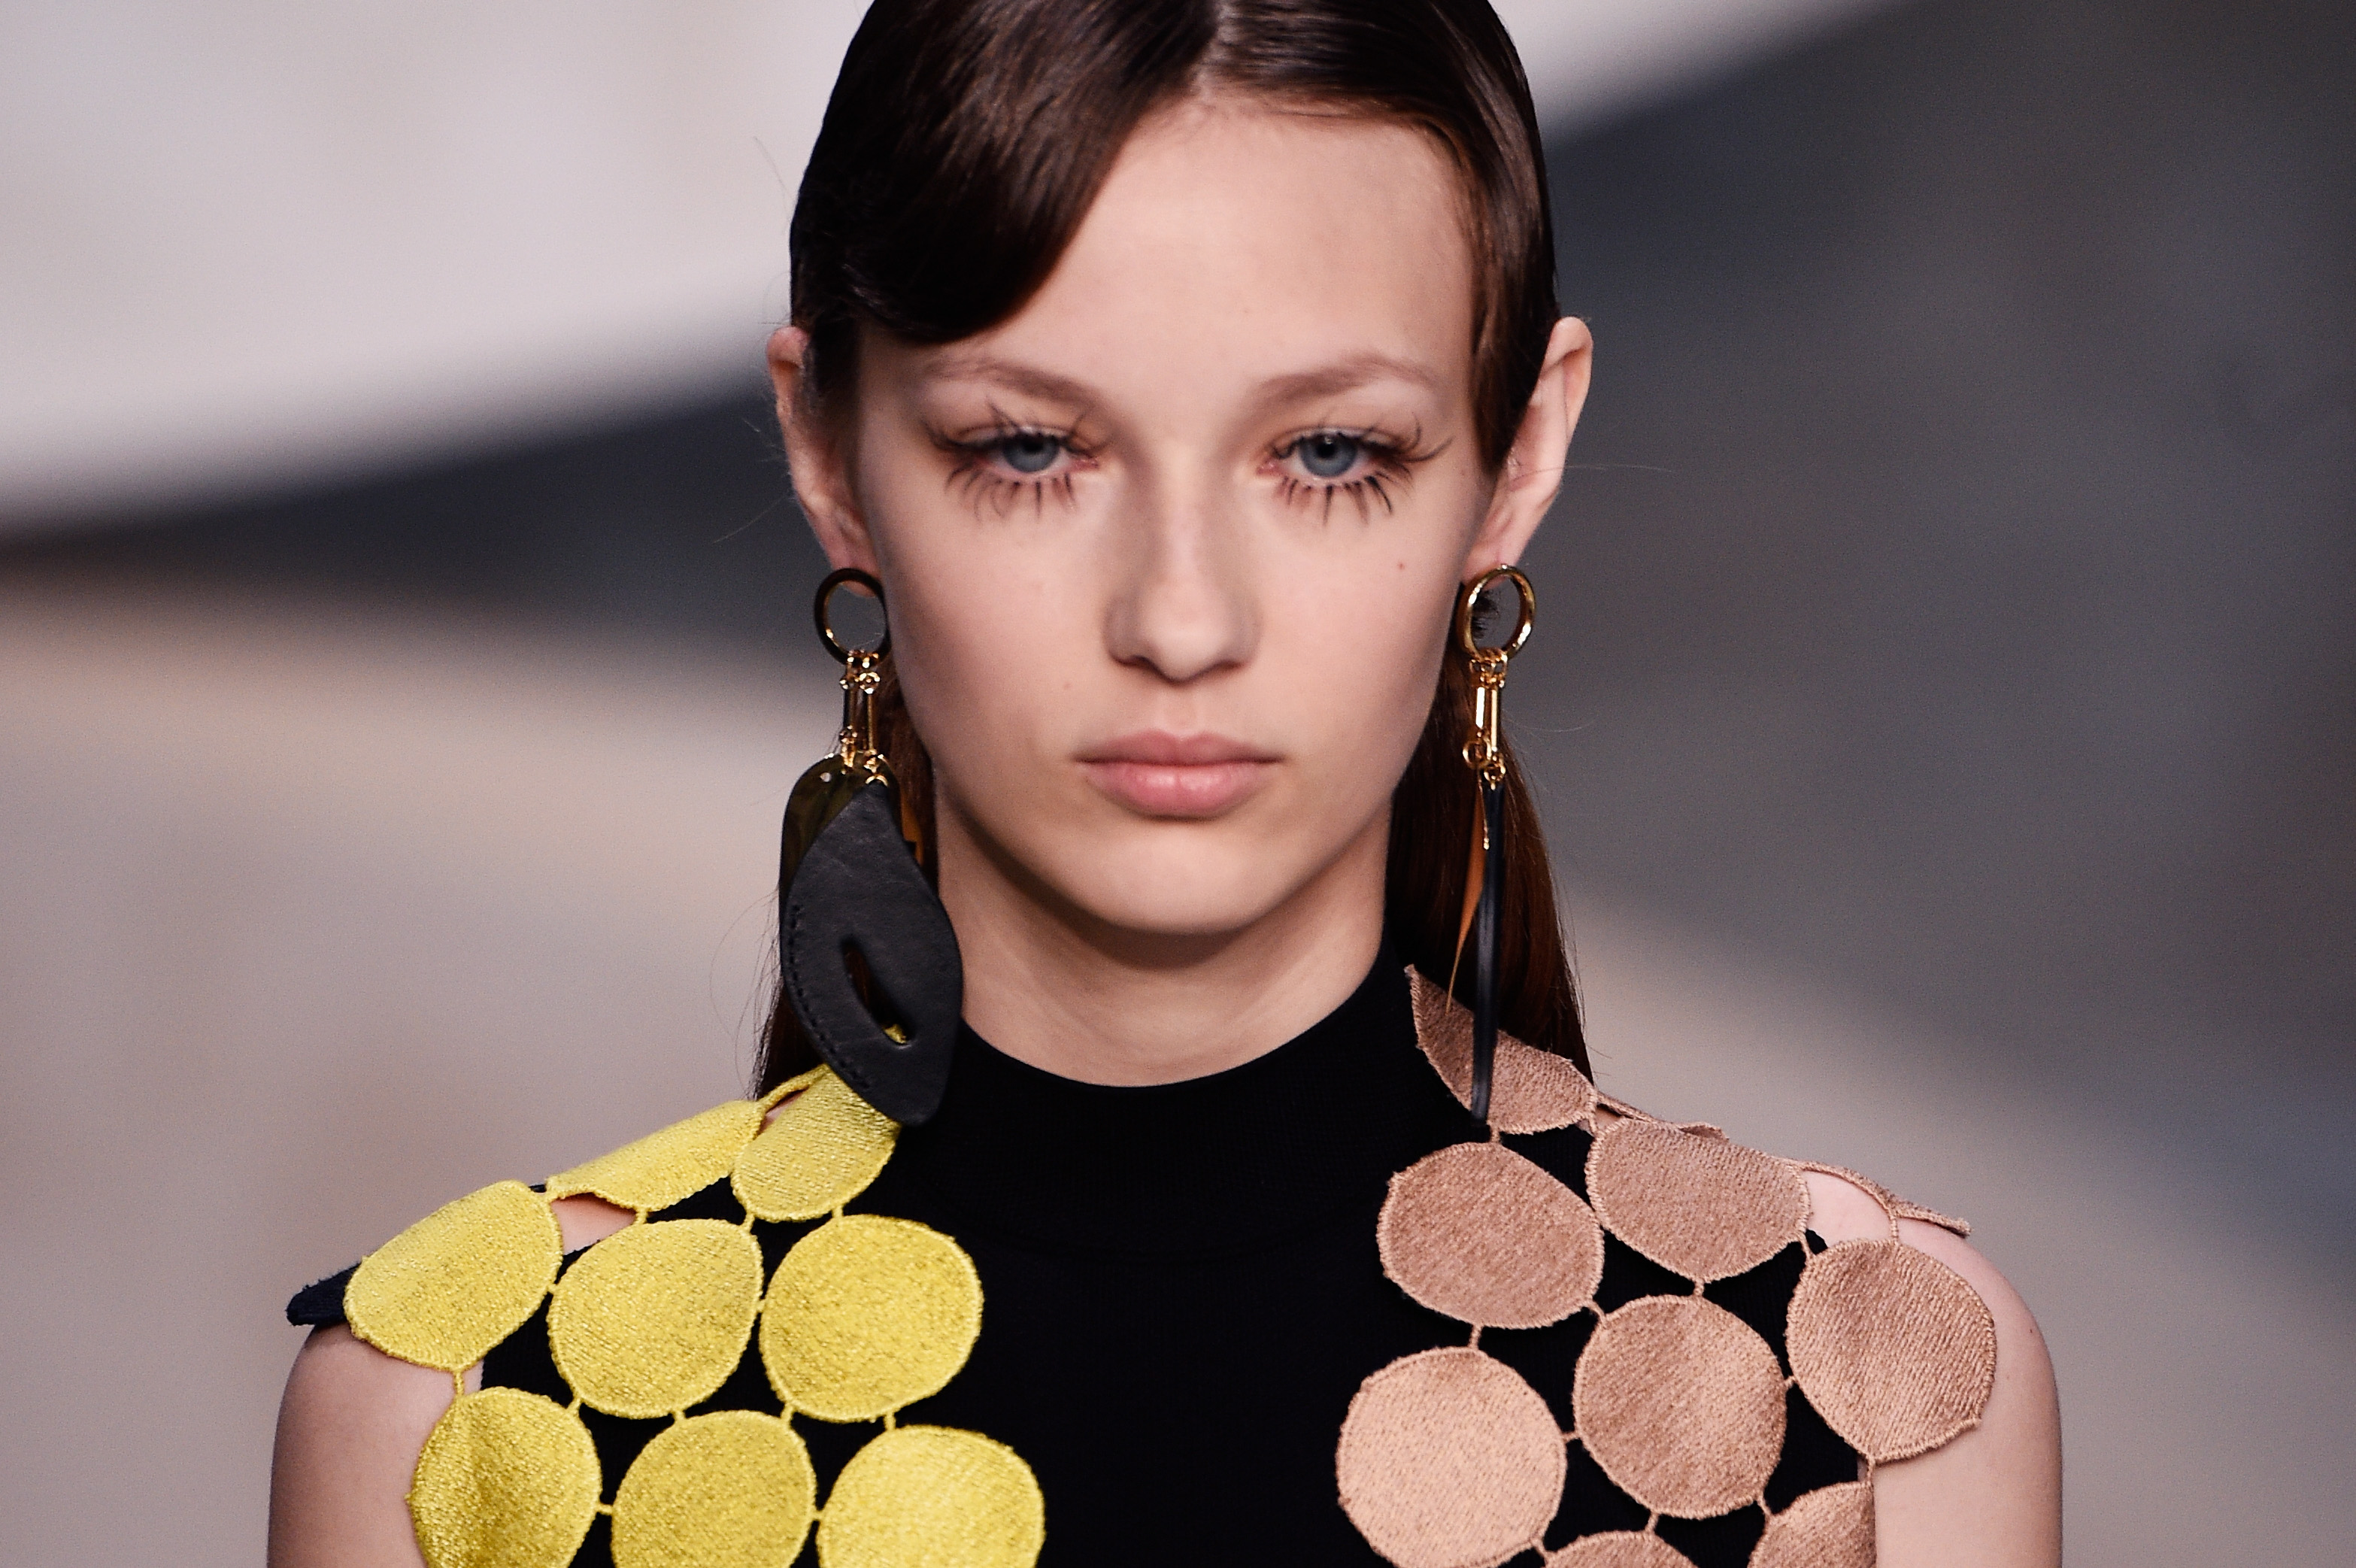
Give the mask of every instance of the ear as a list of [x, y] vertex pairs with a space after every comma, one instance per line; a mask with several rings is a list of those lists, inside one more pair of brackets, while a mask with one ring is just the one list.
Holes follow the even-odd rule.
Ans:
[[802, 510], [830, 564], [836, 568], [855, 567], [880, 576], [872, 540], [856, 503], [845, 445], [819, 415], [807, 396], [803, 373], [809, 349], [809, 333], [796, 326], [779, 328], [768, 340], [767, 360], [776, 392], [777, 414], [787, 449], [791, 477]]
[[1553, 328], [1537, 385], [1526, 408], [1487, 514], [1467, 556], [1462, 577], [1467, 582], [1492, 566], [1517, 562], [1558, 492], [1571, 436], [1589, 389], [1593, 340], [1583, 321], [1565, 317]]

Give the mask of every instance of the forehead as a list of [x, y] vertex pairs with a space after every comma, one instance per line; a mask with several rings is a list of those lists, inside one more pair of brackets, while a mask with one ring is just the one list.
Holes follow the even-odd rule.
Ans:
[[1451, 166], [1425, 133], [1394, 123], [1215, 99], [1188, 102], [1149, 118], [1122, 150], [1093, 206], [1044, 286], [1015, 317], [948, 353], [981, 349], [1103, 387], [1109, 396], [1204, 397], [1341, 362], [1386, 360], [1414, 368], [1448, 399], [1469, 401], [1472, 277], [1458, 182]]

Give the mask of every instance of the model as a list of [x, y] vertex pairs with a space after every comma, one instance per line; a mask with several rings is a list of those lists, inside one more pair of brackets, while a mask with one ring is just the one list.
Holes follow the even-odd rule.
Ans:
[[[880, 0], [851, 43], [803, 182], [791, 230], [792, 316], [769, 348], [797, 494], [831, 563], [818, 628], [844, 665], [844, 732], [793, 791], [780, 869], [779, 990], [755, 1092], [565, 1172], [460, 1197], [289, 1309], [311, 1325], [282, 1413], [271, 1532], [274, 1565], [1066, 1568], [1223, 1563], [1594, 1568], [2059, 1563], [2059, 1444], [2051, 1370], [2029, 1312], [1949, 1222], [1850, 1174], [1742, 1149], [1704, 1124], [1656, 1120], [1591, 1083], [1538, 822], [1500, 719], [1547, 590], [1513, 568], [1553, 500], [1590, 373], [1587, 328], [1558, 315], [1541, 142], [1517, 58], [1484, 0]], [[880, 596], [889, 633], [873, 647], [837, 638], [841, 594]]]

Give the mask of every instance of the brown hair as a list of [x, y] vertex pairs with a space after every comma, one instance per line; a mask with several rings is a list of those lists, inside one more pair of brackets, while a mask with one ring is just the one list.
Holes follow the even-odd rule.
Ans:
[[[1413, 124], [1432, 137], [1459, 173], [1474, 267], [1472, 355], [1474, 431], [1487, 469], [1500, 470], [1537, 380], [1555, 317], [1554, 250], [1538, 128], [1516, 51], [1486, 0], [876, 0], [851, 41], [804, 176], [790, 230], [792, 322], [810, 334], [803, 379], [819, 418], [838, 420], [855, 392], [860, 331], [871, 328], [918, 344], [958, 341], [1017, 313], [1053, 272], [1129, 135], [1152, 110], [1194, 93], [1225, 92]], [[1387, 880], [1387, 924], [1401, 954], [1440, 984], [1451, 975], [1476, 796], [1460, 749], [1471, 722], [1470, 678], [1451, 643], [1424, 734], [1394, 796]], [[1537, 813], [1509, 745], [1499, 984], [1501, 1026], [1528, 1043], [1589, 1066]], [[887, 755], [930, 839], [931, 767], [894, 686], [885, 687], [878, 712]], [[816, 1059], [781, 992], [765, 1034], [757, 1080], [765, 1090]]]

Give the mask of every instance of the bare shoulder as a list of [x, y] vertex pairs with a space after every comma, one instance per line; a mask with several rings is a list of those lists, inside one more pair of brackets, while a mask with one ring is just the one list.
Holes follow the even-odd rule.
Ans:
[[409, 1482], [425, 1439], [455, 1396], [450, 1375], [395, 1359], [338, 1326], [316, 1329], [298, 1353], [282, 1401], [273, 1451], [268, 1555], [269, 1568], [423, 1568], [405, 1501]]
[[[2051, 1568], [2061, 1562], [2059, 1414], [2052, 1368], [2042, 1336], [2026, 1303], [1997, 1269], [1960, 1234], [1926, 1219], [1899, 1218], [1897, 1239], [1947, 1266], [1969, 1284], [1990, 1312], [1997, 1337], [1996, 1376], [1979, 1424], [1931, 1454], [1879, 1467], [1875, 1476], [1878, 1558], [1883, 1568], [1946, 1568], [1949, 1564], [1998, 1565], [2002, 1568]], [[1836, 1173], [1806, 1170], [1813, 1228], [1829, 1242], [1888, 1238], [1891, 1222], [1879, 1197]]]
[[[423, 1568], [406, 1499], [410, 1483], [426, 1440], [455, 1395], [452, 1375], [389, 1356], [340, 1325], [315, 1329], [297, 1354], [282, 1399], [273, 1450], [269, 1532], [269, 1568]], [[557, 1199], [552, 1205], [567, 1251], [590, 1245], [630, 1223], [630, 1212], [589, 1196]], [[480, 1387], [479, 1365], [458, 1379], [469, 1391]]]

